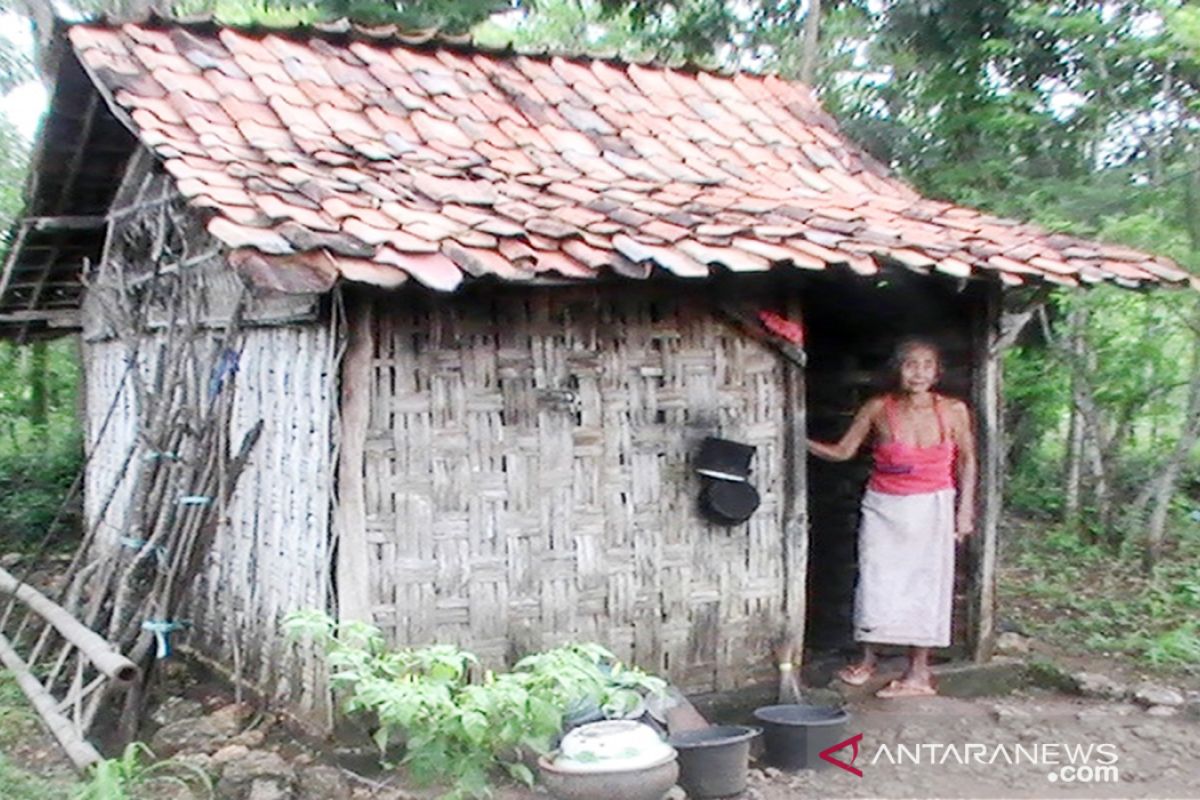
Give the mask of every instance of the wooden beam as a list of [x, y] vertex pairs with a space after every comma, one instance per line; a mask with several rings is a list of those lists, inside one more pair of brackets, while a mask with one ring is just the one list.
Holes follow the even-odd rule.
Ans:
[[96, 749], [80, 735], [69, 719], [59, 711], [57, 702], [33, 674], [28, 666], [12, 647], [7, 638], [0, 634], [0, 661], [13, 675], [16, 682], [78, 771], [83, 772], [102, 758]]
[[16, 264], [21, 254], [28, 231], [27, 225], [22, 221], [18, 226], [17, 235], [8, 252], [0, 278], [0, 303], [2, 303], [13, 277]]
[[76, 309], [49, 309], [45, 310], [26, 310], [7, 312], [0, 312], [0, 324], [13, 324], [35, 322], [44, 322], [55, 325], [72, 324], [78, 324], [81, 318], [80, 312]]
[[103, 215], [91, 215], [77, 216], [66, 215], [62, 216], [50, 216], [28, 217], [23, 220], [34, 231], [63, 231], [94, 230], [103, 228], [107, 223], [107, 218]]
[[122, 655], [106, 640], [82, 623], [70, 613], [32, 587], [18, 580], [4, 569], [0, 568], [0, 592], [14, 596], [51, 625], [105, 676], [121, 685], [130, 685], [140, 677], [140, 672], [133, 663]]
[[990, 284], [986, 289], [974, 335], [973, 357], [975, 366], [972, 393], [976, 415], [980, 485], [977, 530], [967, 549], [971, 562], [968, 606], [967, 647], [975, 661], [987, 661], [991, 658], [995, 637], [995, 591], [998, 533], [1003, 498], [1002, 471], [1003, 446], [1002, 403], [1002, 350], [1000, 346], [1001, 288]]
[[336, 591], [339, 621], [373, 622], [369, 575], [369, 547], [366, 535], [366, 508], [364, 479], [365, 447], [369, 424], [374, 360], [373, 304], [368, 297], [349, 295], [346, 305], [346, 322], [347, 348], [341, 370], [340, 448], [335, 497], [335, 534], [337, 538]]
[[[801, 669], [806, 628], [808, 552], [809, 545], [807, 473], [808, 442], [804, 351], [794, 345], [780, 342], [775, 346], [786, 345], [787, 351], [779, 350], [785, 357], [783, 364], [785, 384], [785, 498], [783, 539], [784, 561], [784, 613], [786, 624], [784, 650], [780, 656], [790, 662], [797, 673]], [[802, 324], [803, 318], [800, 297], [792, 297], [788, 305], [787, 315], [790, 320]]]

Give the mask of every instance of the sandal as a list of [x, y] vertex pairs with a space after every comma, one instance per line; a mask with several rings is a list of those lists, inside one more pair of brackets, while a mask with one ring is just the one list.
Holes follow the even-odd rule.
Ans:
[[897, 679], [892, 681], [876, 692], [875, 696], [881, 698], [922, 697], [938, 695], [937, 690], [932, 684], [923, 684]]
[[836, 674], [839, 680], [848, 685], [853, 686], [862, 686], [874, 677], [876, 671], [874, 667], [867, 667], [860, 664], [849, 665], [839, 670]]

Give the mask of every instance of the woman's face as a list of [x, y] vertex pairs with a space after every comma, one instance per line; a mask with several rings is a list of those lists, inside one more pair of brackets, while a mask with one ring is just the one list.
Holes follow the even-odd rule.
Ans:
[[927, 391], [933, 388], [939, 378], [940, 368], [938, 354], [929, 347], [919, 346], [908, 349], [900, 363], [900, 383], [903, 390], [911, 393]]

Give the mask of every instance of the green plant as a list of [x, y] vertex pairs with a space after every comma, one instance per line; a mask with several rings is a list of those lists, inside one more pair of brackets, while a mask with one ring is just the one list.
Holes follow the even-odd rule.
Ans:
[[480, 671], [476, 657], [448, 644], [392, 651], [378, 629], [361, 623], [338, 624], [319, 611], [291, 614], [284, 624], [290, 636], [310, 636], [325, 646], [333, 684], [348, 691], [343, 707], [350, 713], [373, 713], [378, 721], [375, 740], [383, 752], [391, 742], [402, 738], [405, 746], [404, 765], [418, 783], [448, 782], [451, 786], [446, 798], [488, 797], [491, 774], [502, 770], [514, 779], [531, 786], [535, 776], [526, 761], [533, 754], [546, 753], [561, 730], [567, 711], [591, 704], [624, 710], [635, 693], [665, 690], [664, 681], [618, 663], [612, 654], [596, 644], [569, 645], [522, 658], [509, 672]]
[[134, 742], [127, 746], [120, 757], [100, 761], [91, 768], [88, 781], [75, 796], [75, 800], [133, 800], [160, 796], [163, 789], [169, 786], [186, 790], [194, 797], [212, 798], [214, 794], [211, 779], [200, 767], [171, 759], [155, 762], [153, 752], [144, 743]]

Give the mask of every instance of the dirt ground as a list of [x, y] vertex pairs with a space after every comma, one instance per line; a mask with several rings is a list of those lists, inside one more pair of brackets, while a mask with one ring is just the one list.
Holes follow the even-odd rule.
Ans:
[[[882, 700], [869, 696], [850, 701], [846, 737], [861, 733], [858, 756], [853, 761], [861, 776], [829, 766], [819, 770], [785, 773], [753, 763], [743, 800], [787, 800], [812, 797], [839, 798], [1200, 798], [1200, 720], [1187, 711], [1159, 717], [1131, 703], [1087, 699], [1039, 689], [1024, 689], [1006, 696], [968, 699], [948, 697]], [[438, 793], [412, 790], [396, 774], [352, 779], [349, 797], [358, 800], [423, 800]], [[40, 746], [26, 737], [21, 746], [6, 753], [10, 760], [36, 773], [61, 776], [63, 767], [50, 740]], [[1076, 768], [1083, 763], [1079, 748], [1093, 746], [1090, 767], [1110, 764], [1117, 769], [1089, 775], [1062, 772], [1074, 752]], [[504, 786], [497, 793], [498, 800], [532, 800], [545, 794]], [[834, 754], [849, 762], [849, 747]]]

